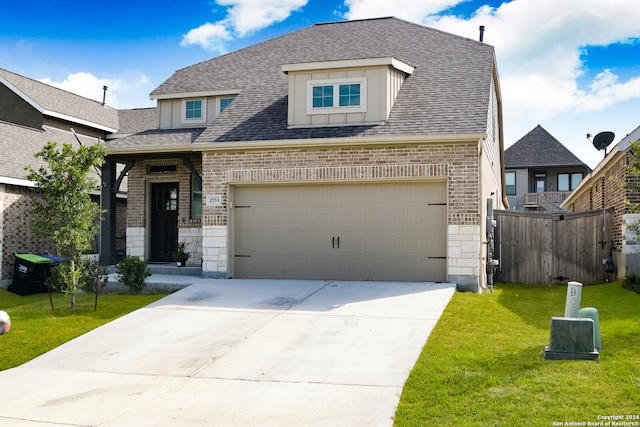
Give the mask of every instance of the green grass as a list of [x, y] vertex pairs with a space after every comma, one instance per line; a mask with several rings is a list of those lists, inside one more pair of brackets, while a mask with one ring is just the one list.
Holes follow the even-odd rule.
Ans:
[[93, 311], [95, 296], [91, 294], [77, 294], [76, 310], [71, 310], [69, 298], [59, 293], [52, 294], [55, 310], [53, 311], [47, 294], [20, 296], [0, 288], [0, 309], [8, 313], [11, 320], [11, 330], [0, 337], [0, 370], [11, 368], [22, 364], [64, 343], [97, 327], [159, 299], [166, 295], [100, 295], [97, 311]]
[[598, 415], [640, 414], [640, 295], [621, 288], [619, 282], [583, 287], [581, 306], [598, 308], [601, 329], [602, 347], [599, 361], [547, 361], [543, 359], [545, 345], [549, 345], [551, 316], [563, 316], [567, 286], [550, 287], [498, 284], [492, 294], [456, 293], [434, 329], [405, 385], [395, 418], [395, 426], [549, 426], [575, 422], [599, 422]]

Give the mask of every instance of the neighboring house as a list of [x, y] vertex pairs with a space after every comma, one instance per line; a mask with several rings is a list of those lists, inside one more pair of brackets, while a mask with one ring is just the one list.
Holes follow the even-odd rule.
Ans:
[[570, 212], [579, 212], [601, 210], [608, 208], [613, 208], [614, 214], [614, 223], [613, 230], [605, 230], [605, 236], [611, 235], [613, 240], [612, 254], [609, 254], [617, 268], [617, 277], [623, 277], [628, 273], [640, 274], [640, 261], [638, 257], [640, 250], [637, 237], [632, 233], [626, 236], [626, 227], [628, 223], [638, 222], [638, 214], [628, 214], [628, 203], [635, 204], [640, 202], [640, 194], [625, 187], [627, 183], [640, 180], [637, 176], [629, 174], [626, 169], [631, 142], [640, 140], [640, 126], [632, 132], [621, 139], [619, 143], [612, 148], [594, 170], [588, 175], [584, 179], [564, 202], [563, 206]]
[[[76, 95], [8, 71], [0, 68], [0, 275], [0, 284], [4, 287], [11, 283], [13, 275], [14, 253], [29, 252], [49, 252], [54, 250], [46, 239], [34, 239], [29, 227], [30, 219], [29, 211], [33, 208], [34, 183], [26, 180], [25, 166], [31, 165], [36, 168], [45, 163], [33, 156], [49, 141], [78, 145], [78, 139], [84, 144], [93, 144], [123, 134], [130, 134], [157, 125], [155, 109], [127, 110], [119, 111], [92, 100]], [[114, 233], [121, 238], [116, 244], [124, 249], [126, 206], [125, 196], [121, 194], [115, 208], [120, 210], [121, 221]], [[96, 202], [100, 200], [96, 191]]]
[[[478, 291], [486, 284], [487, 247], [486, 212], [507, 206], [502, 184], [503, 158], [501, 99], [494, 47], [394, 18], [383, 18], [315, 25], [179, 70], [150, 94], [158, 103], [159, 128], [106, 143], [112, 154], [105, 169], [110, 177], [105, 194], [120, 176], [113, 172], [116, 163], [128, 165], [127, 253], [150, 261], [169, 262], [178, 241], [185, 240], [193, 256], [189, 263], [202, 267], [204, 277], [235, 278], [443, 281], [456, 282], [464, 289]], [[113, 259], [113, 247], [102, 251], [103, 259]]]
[[590, 168], [573, 154], [539, 124], [505, 151], [505, 186], [510, 209], [521, 211], [540, 211], [548, 213], [552, 213], [561, 211], [560, 205], [578, 185], [586, 174], [590, 173]]

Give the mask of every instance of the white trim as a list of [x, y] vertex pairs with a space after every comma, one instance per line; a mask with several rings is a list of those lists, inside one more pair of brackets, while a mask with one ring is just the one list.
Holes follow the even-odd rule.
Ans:
[[101, 130], [111, 133], [115, 133], [119, 129], [112, 128], [89, 121], [71, 116], [61, 113], [45, 110], [43, 114], [53, 117], [79, 124]]
[[47, 110], [30, 97], [23, 92], [10, 82], [1, 76], [0, 77], [0, 82], [6, 86], [17, 95], [43, 115], [56, 118], [101, 130], [111, 133], [115, 133], [118, 129], [113, 128], [75, 117], [66, 114], [53, 111]]
[[241, 89], [227, 89], [223, 90], [204, 91], [188, 92], [171, 93], [161, 94], [150, 94], [150, 100], [176, 99], [181, 98], [198, 98], [220, 96], [231, 95], [236, 96], [241, 93]]
[[386, 121], [381, 121], [377, 122], [365, 122], [343, 123], [333, 123], [323, 124], [301, 125], [291, 125], [286, 128], [288, 129], [297, 129], [302, 128], [306, 129], [311, 128], [339, 127], [363, 126], [367, 126], [384, 125]]
[[21, 179], [8, 177], [4, 177], [0, 176], [0, 184], [5, 184], [18, 186], [34, 188], [36, 187], [36, 182], [23, 179]]
[[[202, 124], [206, 123], [207, 118], [206, 105], [207, 103], [206, 98], [193, 98], [189, 99], [181, 99], [181, 124]], [[199, 100], [201, 103], [201, 118], [194, 118], [190, 119], [186, 118], [186, 102], [194, 102]]]
[[432, 144], [458, 142], [480, 142], [483, 138], [487, 138], [487, 133], [481, 134], [417, 135], [382, 136], [365, 137], [321, 138], [282, 140], [248, 141], [217, 142], [209, 143], [191, 144], [147, 146], [116, 147], [110, 148], [111, 154], [137, 154], [216, 151], [279, 149], [318, 147], [351, 146], [395, 144], [418, 144], [423, 143]]
[[364, 67], [385, 66], [383, 65], [391, 66], [394, 68], [407, 74], [412, 74], [415, 68], [407, 64], [392, 57], [384, 57], [382, 58], [371, 58], [347, 60], [342, 60], [304, 63], [290, 64], [286, 64], [282, 66], [282, 71], [285, 73], [301, 71], [320, 70], [344, 68]]
[[6, 86], [17, 95], [41, 113], [45, 113], [45, 109], [41, 106], [10, 82], [4, 78], [5, 77], [0, 76], [0, 83], [2, 83]]
[[[318, 80], [307, 80], [307, 87], [306, 112], [308, 115], [323, 114], [346, 113], [359, 113], [367, 111], [367, 77], [358, 77], [356, 78], [326, 79]], [[360, 84], [360, 106], [339, 106], [339, 86], [346, 84]], [[313, 108], [313, 88], [318, 86], [334, 86], [333, 100], [334, 106], [330, 107]]]

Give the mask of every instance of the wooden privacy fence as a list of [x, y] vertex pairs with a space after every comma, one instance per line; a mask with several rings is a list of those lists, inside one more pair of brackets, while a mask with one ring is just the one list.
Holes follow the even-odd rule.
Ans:
[[495, 281], [514, 283], [547, 284], [559, 283], [565, 280], [577, 281], [584, 284], [602, 283], [606, 279], [603, 259], [610, 257], [613, 241], [613, 208], [603, 210], [578, 213], [569, 213], [546, 214], [509, 211], [494, 211], [494, 218], [497, 223], [495, 230], [495, 256], [500, 262], [495, 275]]

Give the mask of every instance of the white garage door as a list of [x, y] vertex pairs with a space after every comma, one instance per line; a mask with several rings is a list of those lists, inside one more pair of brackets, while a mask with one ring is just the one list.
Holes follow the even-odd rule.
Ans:
[[315, 185], [237, 186], [233, 192], [233, 277], [242, 278], [442, 281], [446, 280], [446, 184], [442, 182], [405, 182], [395, 183]]

